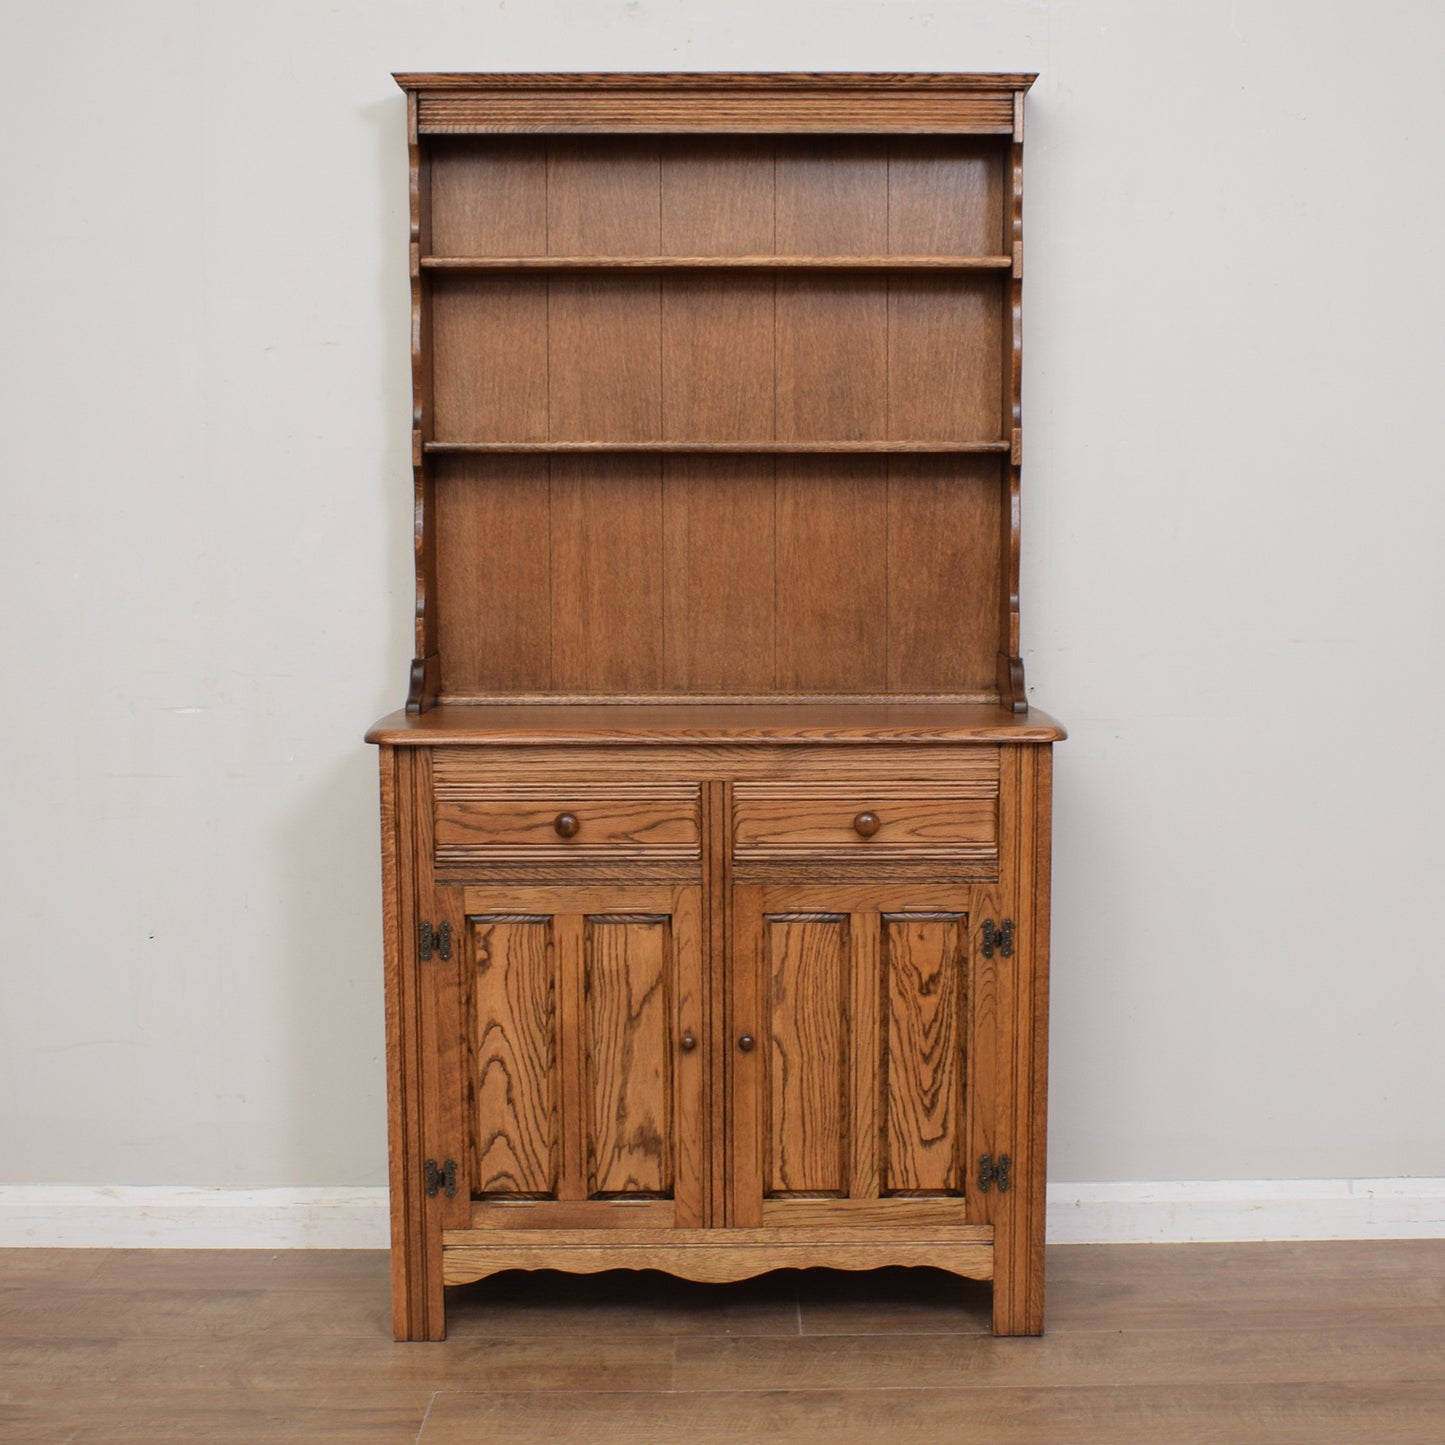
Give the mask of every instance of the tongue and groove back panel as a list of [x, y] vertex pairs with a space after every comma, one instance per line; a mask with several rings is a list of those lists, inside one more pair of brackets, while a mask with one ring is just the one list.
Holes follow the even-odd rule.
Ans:
[[496, 695], [624, 696], [941, 695], [998, 698], [998, 657], [1010, 647], [1011, 449], [1015, 384], [1012, 136], [423, 136], [422, 347], [429, 349], [430, 413], [421, 418], [435, 593], [427, 598], [442, 698]]

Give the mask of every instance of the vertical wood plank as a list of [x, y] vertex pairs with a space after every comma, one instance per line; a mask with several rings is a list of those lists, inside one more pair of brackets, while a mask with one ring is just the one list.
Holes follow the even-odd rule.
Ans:
[[[721, 1155], [720, 1139], [711, 1134], [707, 1091], [711, 1010], [709, 1006], [707, 971], [710, 943], [705, 930], [706, 903], [701, 889], [690, 885], [674, 888], [671, 912], [671, 956], [666, 965], [670, 972], [673, 1007], [665, 1043], [670, 1052], [673, 1082], [672, 1123], [668, 1136], [674, 1159], [672, 1188], [675, 1208], [674, 1221], [677, 1228], [703, 1228], [709, 1221], [711, 1192], [709, 1174], [714, 1158]], [[706, 839], [710, 824], [708, 789], [704, 784], [702, 828]], [[684, 1051], [679, 1042], [689, 1033], [696, 1041], [696, 1047]]]
[[548, 141], [547, 200], [547, 252], [556, 255], [656, 254], [660, 247], [660, 213], [661, 191], [659, 143], [655, 139], [555, 138]]
[[1003, 345], [997, 275], [932, 277], [908, 275], [889, 278], [887, 357], [888, 437], [898, 440], [999, 440], [1005, 436], [998, 371], [993, 361]]
[[907, 692], [988, 690], [994, 686], [1000, 627], [998, 612], [999, 570], [999, 502], [1002, 483], [998, 457], [892, 456], [888, 463], [887, 569], [888, 689]]
[[537, 441], [547, 439], [548, 401], [547, 283], [543, 278], [431, 273], [435, 438], [444, 441]]
[[435, 1132], [429, 1155], [442, 1161], [451, 1160], [457, 1165], [457, 1186], [450, 1198], [443, 1192], [435, 1202], [441, 1228], [467, 1227], [470, 1223], [475, 1118], [471, 1015], [464, 1011], [464, 1001], [470, 997], [474, 972], [470, 965], [466, 920], [459, 889], [454, 886], [434, 886], [431, 912], [433, 925], [448, 924], [454, 941], [451, 960], [441, 959], [435, 950], [432, 959], [420, 965], [424, 983], [432, 999], [434, 1036], [429, 1047], [434, 1062]]
[[846, 1059], [846, 1011], [848, 999], [849, 914], [770, 916], [766, 924], [768, 999], [766, 1013], [770, 1029], [766, 1192], [846, 1194], [849, 1180]]
[[884, 1193], [953, 1192], [961, 1190], [960, 1155], [962, 1151], [964, 974], [965, 945], [962, 915], [893, 913], [882, 917], [882, 936], [888, 1007], [886, 1174], [882, 1182]]
[[598, 277], [555, 275], [548, 284], [548, 434], [553, 441], [651, 441], [661, 437], [661, 283], [656, 276], [626, 274]]
[[776, 241], [778, 255], [883, 254], [888, 246], [888, 186], [887, 141], [882, 139], [808, 139], [779, 140], [776, 153]]
[[554, 939], [557, 998], [558, 1044], [556, 1059], [560, 1169], [556, 1195], [560, 1201], [583, 1201], [588, 1195], [587, 1166], [588, 1109], [586, 1104], [585, 961], [584, 921], [580, 912], [568, 909], [557, 914], [554, 921]]
[[701, 273], [669, 276], [662, 282], [662, 436], [667, 440], [748, 441], [772, 439], [774, 432], [774, 281], [771, 276], [735, 275], [722, 278]]
[[891, 254], [929, 254], [946, 255], [1007, 254], [1003, 235], [1005, 146], [990, 138], [895, 137], [891, 142], [888, 169], [888, 249]]
[[411, 750], [382, 746], [379, 751], [384, 939], [385, 1005], [389, 1158], [392, 1320], [396, 1340], [427, 1339], [426, 1302], [427, 1267], [424, 1198], [421, 1187], [422, 1149], [419, 1099], [417, 1095], [419, 1043], [416, 1026], [415, 966], [404, 940], [415, 936], [414, 875], [410, 853], [411, 788]]
[[399, 975], [397, 993], [404, 1099], [402, 1181], [405, 1240], [404, 1338], [438, 1340], [446, 1337], [440, 1251], [440, 1213], [425, 1196], [423, 1166], [438, 1136], [435, 1119], [437, 1082], [432, 1057], [436, 1036], [432, 1007], [417, 955], [418, 910], [430, 910], [432, 841], [430, 749], [409, 748], [396, 753], [396, 788]]
[[884, 1032], [881, 1026], [880, 1001], [884, 985], [880, 955], [880, 918], [876, 912], [854, 913], [849, 920], [851, 978], [848, 1025], [849, 1048], [848, 1069], [850, 1092], [849, 1142], [851, 1155], [848, 1194], [852, 1199], [877, 1199], [880, 1188], [880, 1108], [884, 1079]]
[[[705, 1127], [704, 1140], [706, 1196], [702, 1224], [721, 1228], [728, 1223], [731, 1134], [727, 1057], [729, 1009], [728, 981], [732, 974], [728, 949], [731, 937], [730, 908], [732, 897], [730, 870], [730, 785], [717, 778], [701, 783], [700, 816], [703, 845], [703, 902], [706, 930], [702, 985], [704, 1031], [699, 1034], [698, 1065], [705, 1088]], [[678, 1199], [679, 1223], [684, 1216], [684, 1206]]]
[[1002, 322], [1004, 342], [1000, 347], [1004, 420], [1014, 444], [1007, 473], [1007, 491], [1002, 501], [1000, 609], [1004, 639], [998, 662], [998, 688], [1002, 704], [1016, 712], [1028, 711], [1021, 655], [1019, 581], [1020, 577], [1021, 457], [1019, 446], [1021, 438], [1022, 320], [1023, 92], [1015, 94], [1015, 134], [1008, 152], [1008, 180], [1005, 204], [1005, 239], [1011, 244], [1015, 260], [1014, 272], [1004, 285]]
[[564, 691], [609, 692], [654, 691], [662, 684], [662, 502], [660, 458], [620, 456], [570, 457], [551, 458], [552, 685]]
[[[729, 1120], [728, 1224], [733, 1227], [760, 1227], [762, 1222], [765, 1095], [768, 1073], [765, 1066], [768, 1019], [764, 1012], [766, 994], [762, 983], [767, 943], [764, 916], [765, 891], [757, 885], [737, 885], [732, 892], [733, 955], [729, 979], [729, 1018], [721, 1055], [728, 1076]], [[763, 1045], [745, 1053], [736, 1043], [745, 1032]]]
[[438, 255], [465, 256], [539, 255], [546, 252], [547, 216], [546, 142], [539, 138], [490, 137], [484, 140], [431, 138], [429, 144], [432, 166], [432, 251]]
[[458, 456], [437, 458], [437, 593], [440, 603], [439, 631], [444, 691], [454, 696], [488, 692], [546, 690], [551, 684], [551, 601], [550, 510], [547, 460], [542, 457], [513, 456], [479, 457]]
[[692, 137], [664, 140], [661, 156], [661, 254], [688, 256], [769, 254], [774, 246], [774, 170], [772, 141], [745, 137]]
[[778, 457], [776, 506], [777, 648], [776, 685], [782, 690], [882, 692], [887, 684], [887, 464], [875, 458], [841, 456], [829, 458]]
[[713, 693], [762, 693], [773, 686], [775, 597], [774, 548], [774, 466], [768, 457], [680, 456], [667, 458], [663, 466], [665, 643], [664, 685], [671, 691]]
[[776, 282], [776, 431], [778, 439], [790, 441], [865, 440], [888, 436], [888, 314], [886, 282], [874, 276], [823, 273], [780, 276]]
[[555, 1196], [558, 1188], [561, 1100], [557, 1097], [559, 1034], [557, 1013], [559, 948], [556, 919], [546, 916], [500, 914], [471, 916], [469, 953], [475, 971], [472, 985], [475, 1113], [475, 1193], [480, 1194]]
[[585, 1037], [587, 1046], [586, 1105], [589, 1118], [587, 1172], [588, 1195], [645, 1194], [660, 1196], [670, 1193], [673, 1185], [671, 1045], [673, 1001], [670, 994], [674, 942], [668, 916], [588, 915], [583, 920]]

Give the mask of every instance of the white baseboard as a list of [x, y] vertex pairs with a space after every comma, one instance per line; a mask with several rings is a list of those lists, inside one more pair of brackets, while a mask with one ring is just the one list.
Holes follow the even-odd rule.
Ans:
[[[1400, 1178], [1357, 1180], [1220, 1181], [1056, 1183], [1049, 1186], [1046, 1232], [1051, 1243], [1093, 1243], [1426, 1238], [1445, 1237], [1445, 1178]], [[0, 1247], [37, 1246], [107, 1248], [385, 1248], [389, 1243], [385, 1188], [298, 1188], [231, 1190], [174, 1187], [0, 1186]]]
[[1046, 1230], [1050, 1243], [1114, 1243], [1425, 1238], [1445, 1237], [1445, 1178], [1388, 1178], [1380, 1179], [1175, 1181], [1055, 1183], [1049, 1185]]
[[177, 1187], [0, 1186], [0, 1247], [35, 1246], [95, 1248], [246, 1248], [274, 1250], [300, 1248], [385, 1248], [389, 1245], [388, 1192], [385, 1188], [287, 1188], [232, 1190]]

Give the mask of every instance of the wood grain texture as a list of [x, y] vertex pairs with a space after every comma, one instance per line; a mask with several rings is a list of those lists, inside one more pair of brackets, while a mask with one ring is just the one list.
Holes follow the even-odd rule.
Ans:
[[663, 464], [664, 671], [668, 689], [677, 692], [752, 692], [770, 689], [774, 679], [775, 591], [773, 558], [775, 522], [773, 463], [760, 459], [672, 457]]
[[908, 275], [889, 278], [888, 290], [886, 383], [888, 436], [907, 439], [992, 438], [1005, 434], [996, 358], [1002, 345], [998, 278]]
[[702, 748], [732, 744], [741, 750], [726, 755], [729, 767], [746, 766], [751, 744], [815, 750], [808, 755], [819, 761], [841, 756], [850, 745], [885, 743], [918, 746], [918, 765], [937, 768], [958, 744], [954, 758], [971, 758], [974, 744], [1056, 742], [1067, 736], [1058, 722], [1035, 709], [1024, 718], [988, 703], [899, 703], [878, 699], [855, 703], [799, 697], [795, 700], [631, 705], [566, 702], [550, 705], [463, 703], [440, 705], [421, 717], [397, 712], [379, 721], [367, 734], [367, 741], [395, 746], [532, 748], [565, 745], [603, 749], [585, 756], [589, 766], [608, 755], [610, 746]]
[[888, 250], [894, 253], [948, 255], [991, 254], [1004, 250], [1002, 221], [1006, 145], [998, 141], [907, 137], [890, 140], [888, 152]]
[[1000, 496], [1005, 484], [993, 459], [894, 457], [888, 463], [887, 567], [888, 609], [888, 687], [895, 692], [959, 691], [996, 685], [996, 657], [1003, 638], [999, 616], [1000, 564]]
[[[567, 787], [444, 780], [436, 784], [436, 856], [441, 862], [454, 858], [545, 855], [566, 858], [591, 856], [599, 850], [615, 857], [668, 855], [695, 859], [699, 854], [698, 784], [690, 783], [573, 784]], [[564, 812], [578, 819], [575, 835], [563, 839], [555, 823]]]
[[774, 437], [774, 281], [768, 276], [668, 276], [661, 290], [661, 352], [662, 435], [669, 440], [745, 441]]
[[728, 255], [679, 253], [615, 255], [594, 254], [573, 256], [530, 254], [484, 256], [462, 255], [421, 255], [418, 262], [422, 271], [467, 272], [594, 270], [689, 270], [712, 271], [806, 269], [964, 271], [1011, 271], [1015, 266], [1015, 256], [1003, 254], [951, 255], [916, 254], [850, 255], [826, 254], [781, 256], [769, 253]]
[[766, 1092], [766, 1194], [845, 1194], [848, 1184], [848, 1082], [847, 1078], [849, 946], [848, 917], [840, 914], [766, 915], [767, 1016], [771, 1026]]
[[[842, 273], [780, 274], [775, 282], [776, 437], [782, 441], [861, 441], [890, 436], [887, 423], [888, 309], [886, 292], [872, 279]], [[977, 438], [988, 441], [991, 432]]]
[[780, 1268], [872, 1269], [889, 1265], [930, 1266], [972, 1279], [992, 1278], [993, 1249], [969, 1227], [935, 1226], [887, 1236], [872, 1228], [839, 1226], [826, 1228], [740, 1229], [723, 1237], [711, 1230], [635, 1231], [488, 1231], [478, 1244], [458, 1242], [456, 1231], [448, 1233], [443, 1248], [443, 1275], [448, 1285], [472, 1282], [509, 1269], [562, 1269], [583, 1274], [616, 1269], [661, 1269], [685, 1279], [714, 1282], [739, 1280]]
[[586, 275], [558, 275], [544, 283], [547, 290], [547, 322], [543, 331], [547, 349], [547, 436], [553, 441], [655, 441], [661, 438], [661, 288], [657, 277], [625, 274], [600, 278]]
[[557, 1096], [557, 1035], [558, 953], [552, 919], [543, 914], [475, 914], [469, 918], [471, 958], [475, 969], [473, 1039], [475, 1103], [474, 1138], [476, 1159], [473, 1194], [556, 1195], [559, 1180], [560, 1102]]
[[962, 1194], [964, 1185], [964, 1044], [966, 1028], [966, 917], [962, 915], [894, 912], [881, 917], [883, 974], [888, 1013], [886, 1061], [887, 1097], [886, 1152], [880, 1180], [885, 1193], [933, 1192]]
[[[735, 848], [738, 858], [796, 853], [812, 856], [837, 852], [886, 858], [898, 852], [936, 856], [996, 854], [998, 831], [996, 785], [986, 778], [971, 786], [892, 783], [863, 789], [852, 783], [739, 783], [735, 795]], [[878, 831], [864, 838], [856, 829], [855, 818], [869, 810], [879, 819]]]
[[668, 915], [592, 915], [584, 919], [585, 998], [589, 1113], [588, 1190], [590, 1195], [671, 1193], [673, 1174], [672, 1059], [675, 1042], [671, 988], [673, 942]]
[[887, 680], [887, 609], [878, 605], [886, 593], [886, 551], [878, 545], [886, 530], [887, 486], [885, 469], [869, 458], [838, 458], [823, 462], [779, 458], [777, 465], [776, 512], [776, 687], [783, 691], [883, 691]]
[[551, 684], [551, 594], [550, 511], [547, 460], [533, 457], [445, 457], [437, 460], [437, 594], [439, 606], [439, 649], [446, 666], [442, 681], [446, 693], [463, 695], [493, 689], [508, 691], [546, 690]]
[[547, 252], [547, 160], [544, 143], [531, 139], [496, 139], [479, 142], [464, 140], [434, 142], [431, 147], [432, 251], [441, 255], [498, 256]]
[[659, 462], [623, 458], [558, 458], [551, 461], [552, 663], [554, 686], [586, 692], [658, 688], [662, 681], [663, 610], [661, 553], [662, 493]]
[[[549, 281], [533, 276], [448, 274], [434, 278], [431, 290], [434, 432], [426, 439], [443, 442], [544, 441], [549, 437]], [[624, 326], [612, 312], [587, 307], [576, 291], [588, 284], [573, 281], [553, 284], [568, 289], [556, 314], [564, 335], [602, 333]], [[588, 381], [563, 369], [556, 380], [564, 400]]]
[[556, 139], [547, 142], [546, 211], [546, 249], [563, 255], [660, 251], [660, 154], [657, 142], [591, 138], [570, 140]]
[[774, 143], [733, 137], [663, 141], [661, 150], [660, 251], [673, 257], [759, 257], [774, 250]]

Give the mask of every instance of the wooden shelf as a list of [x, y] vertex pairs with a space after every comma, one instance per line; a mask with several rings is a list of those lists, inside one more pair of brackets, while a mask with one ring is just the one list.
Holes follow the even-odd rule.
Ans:
[[1014, 260], [1010, 255], [788, 255], [680, 256], [650, 255], [572, 256], [451, 256], [429, 255], [419, 258], [422, 269], [444, 271], [576, 270], [773, 269], [916, 270], [1010, 271]]
[[426, 441], [423, 450], [429, 454], [564, 454], [587, 453], [785, 454], [882, 453], [1005, 454], [1011, 450], [1008, 440], [898, 441], [780, 441], [759, 440], [714, 442], [692, 441], [510, 441], [506, 442]]

